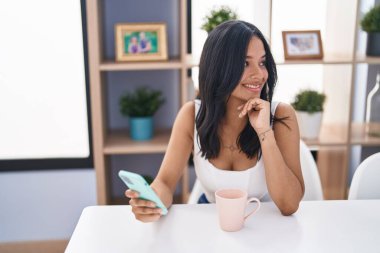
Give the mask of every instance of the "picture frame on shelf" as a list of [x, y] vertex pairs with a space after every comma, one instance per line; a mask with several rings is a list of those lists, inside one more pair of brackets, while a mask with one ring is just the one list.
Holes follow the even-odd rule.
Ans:
[[151, 61], [163, 61], [168, 59], [167, 32], [166, 24], [161, 22], [155, 23], [119, 23], [115, 25], [115, 60], [118, 62]]
[[320, 30], [303, 30], [301, 31], [282, 31], [283, 44], [284, 50], [284, 54], [285, 60], [315, 59], [323, 59], [323, 49], [321, 37]]

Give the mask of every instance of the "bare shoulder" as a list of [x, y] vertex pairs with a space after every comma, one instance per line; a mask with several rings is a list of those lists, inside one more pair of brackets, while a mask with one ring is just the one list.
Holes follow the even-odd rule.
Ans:
[[194, 114], [195, 110], [195, 102], [193, 101], [188, 101], [190, 102], [186, 102], [182, 107], [181, 110], [187, 110], [189, 112], [193, 112]]
[[188, 123], [193, 123], [194, 125], [195, 113], [195, 103], [194, 101], [190, 101], [186, 103], [181, 107], [181, 108], [177, 116], [177, 118], [178, 118], [187, 122]]
[[274, 122], [274, 127], [275, 133], [283, 134], [288, 132], [292, 132], [298, 134], [298, 125], [295, 111], [292, 106], [286, 103], [281, 102], [278, 105], [275, 112], [275, 116], [277, 120], [277, 121]]
[[292, 106], [286, 103], [280, 102], [277, 107], [277, 108], [275, 112], [275, 117], [278, 118], [283, 118], [294, 119], [296, 116], [295, 111]]
[[193, 136], [194, 127], [195, 119], [195, 105], [194, 101], [190, 101], [186, 103], [182, 106], [182, 107], [178, 113], [175, 121], [174, 128], [175, 130], [179, 130], [189, 135]]

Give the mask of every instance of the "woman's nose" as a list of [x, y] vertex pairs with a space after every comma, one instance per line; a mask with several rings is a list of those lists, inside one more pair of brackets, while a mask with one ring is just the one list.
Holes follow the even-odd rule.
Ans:
[[250, 76], [249, 74], [250, 79], [254, 80], [255, 81], [260, 81], [260, 82], [264, 79], [264, 75], [263, 71], [259, 68], [257, 67], [253, 67], [251, 71], [250, 72]]

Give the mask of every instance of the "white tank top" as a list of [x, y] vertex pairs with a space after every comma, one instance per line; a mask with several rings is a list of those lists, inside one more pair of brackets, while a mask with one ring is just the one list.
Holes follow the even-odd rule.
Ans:
[[[194, 127], [194, 149], [193, 160], [197, 177], [209, 202], [215, 202], [214, 192], [223, 188], [236, 188], [246, 190], [248, 193], [248, 197], [255, 197], [261, 199], [266, 195], [268, 191], [266, 183], [264, 163], [262, 157], [258, 160], [255, 166], [243, 171], [234, 171], [218, 169], [207, 159], [201, 156], [199, 141], [199, 137], [197, 133], [196, 127]], [[200, 100], [195, 100], [195, 115], [197, 115], [200, 107]], [[278, 104], [278, 102], [272, 102], [271, 111], [272, 115], [274, 115]]]

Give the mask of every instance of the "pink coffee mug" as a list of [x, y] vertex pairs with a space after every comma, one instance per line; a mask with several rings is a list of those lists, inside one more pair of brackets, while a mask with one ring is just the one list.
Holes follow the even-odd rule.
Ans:
[[[257, 211], [259, 210], [261, 204], [259, 199], [253, 197], [247, 200], [247, 192], [239, 189], [222, 189], [215, 192], [215, 196], [217, 209], [219, 218], [219, 222], [221, 229], [228, 232], [232, 232], [240, 230], [243, 226], [246, 219]], [[249, 202], [257, 202], [257, 206], [254, 210], [247, 214], [245, 214], [246, 208]]]

